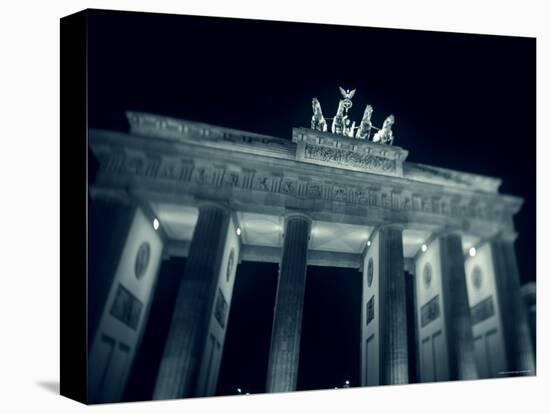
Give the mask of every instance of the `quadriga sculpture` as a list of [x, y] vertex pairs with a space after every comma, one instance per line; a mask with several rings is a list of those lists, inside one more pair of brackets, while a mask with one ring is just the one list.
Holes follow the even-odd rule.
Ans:
[[332, 122], [331, 132], [335, 134], [343, 135], [346, 127], [345, 122], [344, 111], [345, 107], [343, 98], [339, 102], [338, 109], [336, 114]]
[[317, 98], [315, 96], [312, 101], [313, 115], [311, 121], [311, 129], [317, 130], [323, 132], [327, 132], [327, 124], [325, 119], [323, 116], [320, 104]]
[[373, 112], [373, 108], [371, 105], [367, 105], [364, 112], [363, 117], [360, 124], [355, 137], [359, 139], [364, 139], [368, 140], [370, 137], [372, 126], [371, 117]]
[[395, 118], [393, 114], [392, 114], [386, 118], [381, 129], [375, 134], [372, 141], [378, 143], [390, 145], [394, 144], [393, 143], [393, 133], [391, 129], [395, 122]]

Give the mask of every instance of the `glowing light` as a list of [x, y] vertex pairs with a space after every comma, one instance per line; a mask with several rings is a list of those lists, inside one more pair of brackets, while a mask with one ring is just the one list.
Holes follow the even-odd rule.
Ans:
[[153, 222], [153, 226], [154, 230], [158, 230], [160, 224], [158, 219], [156, 218], [154, 218]]
[[236, 232], [237, 236], [240, 236], [241, 235], [241, 231], [240, 227], [237, 227]]
[[369, 239], [367, 242], [367, 246], [371, 247], [369, 246], [371, 246], [371, 242]]
[[347, 379], [345, 382], [346, 385], [349, 385], [350, 383], [349, 379], [348, 381]]
[[426, 252], [427, 250], [427, 246], [426, 244], [422, 244], [421, 248], [422, 252]]
[[477, 252], [475, 247], [471, 247], [469, 250], [469, 255], [472, 257], [476, 256], [476, 254]]
[[237, 392], [240, 393], [242, 393], [242, 389], [241, 388], [237, 388]]

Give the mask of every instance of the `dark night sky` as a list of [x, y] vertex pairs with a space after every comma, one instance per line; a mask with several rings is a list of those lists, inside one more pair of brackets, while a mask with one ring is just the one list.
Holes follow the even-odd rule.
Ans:
[[[366, 103], [374, 106], [373, 122], [380, 127], [386, 115], [395, 114], [395, 144], [409, 150], [408, 161], [422, 163], [503, 178], [501, 191], [523, 197], [526, 202], [515, 220], [520, 236], [516, 245], [522, 281], [535, 280], [535, 178], [536, 120], [535, 39], [351, 27], [132, 13], [99, 12], [90, 16], [89, 47], [89, 121], [91, 127], [128, 130], [123, 111], [130, 109], [162, 114], [291, 139], [292, 127], [309, 126], [312, 96], [319, 97], [325, 116], [333, 117], [339, 97], [338, 86], [357, 90], [351, 112], [352, 119], [359, 121]], [[341, 277], [342, 289], [350, 289], [349, 278]]]

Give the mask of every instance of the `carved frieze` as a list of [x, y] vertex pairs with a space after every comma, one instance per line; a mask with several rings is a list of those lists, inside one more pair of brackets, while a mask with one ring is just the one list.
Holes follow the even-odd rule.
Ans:
[[309, 182], [307, 186], [307, 197], [310, 198], [317, 199], [321, 197], [322, 195], [322, 185], [318, 183], [313, 183]]
[[226, 171], [224, 175], [223, 182], [224, 186], [235, 187], [239, 185], [240, 176], [238, 172], [232, 171]]
[[510, 216], [514, 213], [495, 202], [483, 201], [478, 198], [463, 198], [444, 195], [435, 198], [433, 194], [412, 193], [399, 188], [363, 186], [338, 182], [317, 181], [313, 179], [253, 170], [194, 162], [187, 159], [175, 157], [149, 157], [142, 153], [102, 152], [97, 156], [100, 161], [100, 173], [109, 176], [136, 176], [156, 180], [177, 182], [198, 186], [211, 186], [241, 191], [255, 191], [279, 194], [292, 197], [343, 203], [357, 205], [363, 205], [370, 208], [409, 212], [419, 212], [456, 218], [481, 219], [496, 222]]
[[344, 202], [348, 201], [346, 188], [341, 186], [334, 186], [333, 191], [333, 200], [336, 201]]
[[282, 180], [281, 191], [284, 194], [292, 195], [296, 195], [297, 191], [297, 185], [298, 185], [297, 181], [291, 179], [285, 178]]
[[340, 168], [372, 173], [395, 176], [402, 176], [402, 165], [408, 153], [405, 149], [394, 146], [390, 147], [386, 145], [377, 144], [367, 140], [359, 140], [338, 135], [301, 128], [294, 128], [292, 141], [297, 144], [296, 159], [300, 161]]
[[272, 180], [270, 176], [269, 175], [261, 174], [256, 174], [253, 181], [252, 188], [254, 190], [269, 192], [273, 191], [272, 190]]
[[333, 163], [340, 166], [345, 166], [384, 173], [396, 173], [396, 160], [386, 159], [375, 155], [367, 154], [347, 149], [335, 148], [305, 144], [304, 151], [304, 159], [309, 160], [321, 161], [328, 164]]

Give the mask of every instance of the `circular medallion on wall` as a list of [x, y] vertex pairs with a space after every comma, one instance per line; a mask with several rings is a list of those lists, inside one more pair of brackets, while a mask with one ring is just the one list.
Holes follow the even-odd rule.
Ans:
[[226, 275], [226, 281], [229, 282], [233, 270], [234, 258], [234, 249], [232, 249], [229, 256], [227, 264]]
[[477, 289], [480, 289], [482, 285], [483, 279], [483, 277], [481, 269], [479, 266], [475, 266], [472, 271], [472, 282], [473, 286]]
[[432, 278], [432, 268], [430, 263], [426, 263], [424, 267], [423, 274], [423, 281], [425, 288], [429, 288], [431, 284]]
[[371, 258], [370, 257], [368, 262], [367, 269], [367, 279], [368, 287], [371, 287], [373, 280], [373, 271], [374, 273], [373, 264], [373, 259]]
[[136, 278], [141, 280], [146, 270], [149, 262], [150, 256], [150, 246], [148, 242], [143, 242], [140, 246], [136, 255], [134, 269]]

